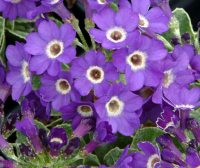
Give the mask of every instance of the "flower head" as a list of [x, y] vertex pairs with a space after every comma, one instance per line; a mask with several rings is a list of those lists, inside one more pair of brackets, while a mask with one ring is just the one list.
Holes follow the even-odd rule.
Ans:
[[75, 48], [71, 46], [76, 34], [71, 25], [69, 24], [63, 24], [60, 28], [52, 21], [44, 21], [39, 24], [38, 30], [37, 34], [36, 32], [32, 33], [27, 36], [27, 42], [25, 46], [26, 51], [32, 55], [34, 55], [33, 56], [30, 61], [30, 69], [38, 74], [43, 74], [46, 70], [50, 75], [54, 76], [58, 75], [59, 72], [61, 68], [61, 64], [64, 63], [69, 63], [75, 58], [76, 52]]
[[76, 79], [74, 85], [81, 95], [84, 96], [88, 95], [91, 90], [94, 90], [94, 94], [97, 96], [101, 96], [106, 91], [110, 84], [110, 82], [115, 82], [118, 78], [118, 73], [116, 69], [112, 64], [111, 62], [106, 62], [105, 56], [100, 52], [90, 51], [82, 59], [81, 57], [74, 60], [72, 64], [71, 71], [72, 77]]
[[117, 67], [119, 71], [125, 73], [126, 81], [130, 88], [133, 91], [141, 89], [144, 85], [153, 87], [157, 86], [160, 82], [162, 73], [160, 72], [159, 68], [155, 66], [155, 62], [156, 63], [164, 58], [167, 54], [167, 52], [162, 42], [154, 39], [151, 39], [136, 32], [136, 33], [133, 34], [132, 38], [135, 39], [132, 43], [131, 41], [129, 48], [125, 48], [117, 50], [113, 55], [113, 60], [114, 58], [113, 64]]
[[24, 44], [20, 43], [17, 42], [15, 46], [13, 45], [9, 45], [7, 48], [6, 52], [6, 56], [8, 60], [9, 71], [7, 75], [7, 81], [11, 86], [12, 84], [12, 97], [14, 100], [18, 100], [21, 96], [25, 96], [29, 94], [32, 90], [31, 79], [31, 73], [29, 69], [29, 64], [30, 58], [31, 56], [24, 51]]
[[142, 98], [137, 95], [134, 94], [127, 89], [124, 85], [120, 83], [121, 84], [115, 84], [111, 86], [106, 95], [102, 97], [95, 102], [95, 107], [99, 117], [101, 121], [108, 121], [108, 122], [110, 126], [111, 124], [113, 133], [119, 132], [124, 135], [132, 135], [135, 130], [140, 126], [139, 116], [137, 115], [136, 111], [141, 109], [142, 103]]
[[123, 8], [119, 9], [118, 13], [109, 8], [106, 8], [101, 11], [100, 12], [93, 15], [93, 20], [99, 28], [99, 29], [94, 28], [90, 30], [91, 35], [92, 35], [97, 42], [102, 44], [103, 47], [109, 49], [118, 49], [126, 46], [127, 45], [127, 41], [130, 35], [135, 29], [137, 27], [138, 21], [138, 16], [129, 9]]
[[41, 78], [42, 87], [39, 89], [39, 94], [42, 100], [46, 102], [51, 102], [52, 106], [55, 110], [59, 110], [62, 107], [67, 105], [72, 101], [79, 100], [80, 98], [79, 94], [77, 92], [74, 88], [73, 86], [73, 82], [71, 76], [68, 72], [60, 72], [58, 75], [58, 76], [53, 77], [46, 74]]

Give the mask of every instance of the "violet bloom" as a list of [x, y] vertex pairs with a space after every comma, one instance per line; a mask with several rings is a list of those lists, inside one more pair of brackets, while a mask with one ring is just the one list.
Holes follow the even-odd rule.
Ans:
[[111, 62], [106, 62], [105, 56], [100, 52], [96, 52], [92, 50], [85, 55], [85, 57], [80, 57], [73, 61], [72, 65], [71, 70], [72, 77], [76, 79], [74, 85], [81, 95], [84, 96], [88, 95], [91, 90], [94, 90], [94, 94], [99, 97], [103, 95], [106, 91], [110, 84], [110, 82], [115, 82], [118, 78], [118, 73], [116, 69], [112, 64]]
[[8, 97], [10, 94], [10, 86], [6, 81], [6, 75], [5, 71], [1, 65], [0, 63], [0, 100], [4, 102], [5, 102]]
[[187, 129], [189, 129], [193, 134], [195, 138], [199, 143], [200, 141], [200, 124], [199, 123], [196, 119], [190, 118], [188, 120], [187, 118], [186, 125]]
[[67, 9], [64, 5], [63, 2], [63, 0], [41, 0], [41, 4], [38, 6], [34, 8], [27, 13], [27, 16], [29, 19], [33, 19], [37, 16], [41, 14], [52, 12], [54, 12], [60, 16], [63, 20], [66, 20], [70, 18], [71, 16], [70, 12]]
[[9, 143], [5, 140], [3, 136], [0, 134], [0, 149], [4, 149], [8, 147], [9, 147]]
[[0, 157], [0, 166], [3, 168], [16, 168], [16, 163], [15, 165], [14, 161], [10, 160], [5, 160], [4, 158]]
[[70, 155], [76, 150], [80, 147], [81, 143], [79, 138], [77, 137], [74, 138], [69, 141], [69, 143], [64, 151], [64, 155], [65, 153], [68, 157]]
[[94, 136], [92, 140], [84, 147], [84, 151], [87, 153], [91, 153], [92, 152], [98, 147], [104, 144], [111, 143], [115, 141], [117, 137], [114, 135], [113, 135], [112, 131], [112, 127], [107, 123], [109, 122], [100, 122], [97, 126], [95, 132], [94, 131]]
[[[187, 86], [195, 80], [193, 73], [194, 72], [190, 69], [188, 69], [186, 65], [188, 63], [183, 63], [183, 60], [181, 59], [175, 60], [177, 61], [172, 61], [171, 55], [167, 55], [169, 56], [158, 65], [163, 73], [162, 76], [162, 80], [160, 84], [156, 89], [152, 97], [152, 101], [155, 103], [160, 104], [162, 104], [163, 94], [163, 90], [167, 90], [172, 84], [175, 84], [181, 86]], [[186, 57], [184, 60], [184, 62], [188, 62], [189, 61]]]
[[186, 156], [186, 162], [190, 168], [198, 168], [200, 165], [200, 157], [198, 151], [197, 152], [194, 148], [190, 147], [187, 149]]
[[33, 118], [30, 118], [26, 117], [22, 119], [23, 120], [17, 122], [15, 126], [16, 126], [16, 129], [22, 133], [29, 138], [29, 139], [32, 143], [36, 152], [37, 153], [42, 151], [42, 148], [40, 140], [38, 134], [38, 130], [34, 122]]
[[0, 0], [0, 12], [2, 12], [4, 18], [8, 18], [12, 20], [16, 19], [17, 16], [21, 17], [26, 18], [27, 12], [34, 8], [35, 8], [36, 5], [35, 4], [34, 0]]
[[41, 78], [41, 84], [42, 84], [39, 90], [39, 94], [42, 100], [46, 102], [51, 102], [54, 109], [59, 111], [62, 106], [64, 106], [68, 105], [71, 101], [75, 101], [80, 99], [80, 97], [76, 90], [74, 89], [73, 85], [73, 81], [70, 74], [67, 72], [60, 72], [58, 75], [58, 76], [53, 77], [46, 74]]
[[91, 118], [95, 116], [96, 114], [96, 112], [93, 104], [89, 102], [73, 102], [68, 105], [61, 108], [60, 111], [62, 114], [62, 118], [65, 120], [72, 120], [72, 128], [75, 129], [80, 123], [82, 119], [87, 118]]
[[6, 79], [9, 84], [12, 85], [12, 98], [15, 100], [19, 100], [20, 97], [28, 95], [32, 90], [31, 79], [31, 74], [29, 70], [29, 64], [30, 58], [31, 56], [24, 51], [24, 45], [23, 43], [19, 43], [17, 42], [15, 46], [13, 45], [9, 45], [7, 48], [6, 52], [6, 56], [8, 60], [8, 63], [9, 71]]
[[200, 96], [200, 90], [199, 88], [195, 88], [189, 89], [185, 87], [181, 87], [176, 85], [172, 85], [166, 90], [164, 90], [164, 94], [166, 103], [167, 103], [176, 109], [181, 110], [190, 110], [190, 111], [195, 108], [199, 106], [200, 104], [199, 100]]
[[109, 49], [118, 49], [124, 47], [128, 44], [128, 39], [131, 33], [136, 29], [138, 22], [138, 18], [137, 14], [133, 13], [129, 8], [120, 8], [118, 12], [114, 12], [111, 8], [106, 8], [101, 11], [100, 12], [93, 15], [93, 20], [98, 27], [99, 29], [94, 28], [90, 30], [90, 32], [94, 39], [99, 43], [101, 43], [104, 48]]
[[52, 156], [57, 156], [59, 153], [62, 147], [66, 145], [67, 143], [67, 136], [66, 132], [64, 128], [59, 128], [53, 127], [55, 128], [52, 128], [49, 134], [48, 139], [48, 143], [50, 147], [50, 152]]
[[47, 71], [49, 75], [56, 76], [59, 72], [61, 68], [61, 64], [64, 63], [69, 63], [75, 58], [76, 52], [75, 48], [71, 46], [76, 34], [74, 30], [70, 24], [63, 24], [60, 28], [52, 21], [44, 21], [42, 22], [41, 22], [38, 28], [38, 32], [36, 32], [32, 33], [27, 36], [27, 42], [25, 46], [26, 51], [32, 55], [34, 55], [33, 56], [30, 61], [30, 69], [38, 74], [41, 74]]
[[129, 136], [133, 134], [135, 130], [139, 128], [140, 124], [139, 115], [138, 117], [137, 111], [141, 109], [142, 105], [142, 98], [135, 94], [129, 91], [127, 87], [126, 87], [121, 83], [117, 84], [115, 84], [110, 87], [105, 96], [102, 97], [95, 102], [95, 107], [101, 121], [108, 121], [108, 122], [112, 127], [113, 134], [114, 133], [119, 132], [125, 136]]
[[162, 73], [160, 72], [159, 67], [155, 66], [155, 65], [167, 55], [167, 51], [164, 47], [163, 43], [160, 41], [153, 39], [151, 39], [145, 36], [139, 34], [139, 32], [135, 32], [132, 37], [132, 39], [136, 39], [135, 40], [131, 42], [129, 48], [124, 48], [116, 51], [113, 55], [113, 60], [114, 58], [113, 64], [117, 67], [120, 72], [125, 73], [126, 81], [130, 89], [133, 91], [141, 89], [144, 85], [153, 87], [157, 86], [160, 82], [162, 77]]
[[139, 142], [138, 145], [139, 149], [143, 151], [141, 152], [135, 152], [132, 157], [133, 157], [132, 164], [133, 168], [148, 168], [157, 167], [157, 165], [161, 162], [161, 158], [159, 149], [149, 142]]
[[[139, 18], [138, 27], [140, 30], [150, 34], [151, 35], [153, 35], [155, 33], [161, 34], [167, 31], [169, 27], [168, 28], [168, 24], [170, 20], [170, 18], [166, 16], [162, 10], [158, 7], [154, 7], [150, 8], [151, 3], [150, 0], [131, 0], [131, 5], [126, 3], [126, 8], [132, 8], [133, 12], [139, 14]], [[125, 5], [121, 4], [125, 2], [122, 0], [121, 1], [119, 4], [124, 6]]]
[[86, 0], [87, 6], [86, 10], [92, 10], [93, 12], [93, 10], [98, 12], [105, 8], [105, 7], [109, 7], [107, 6], [114, 0]]
[[158, 127], [168, 133], [172, 134], [178, 138], [180, 142], [186, 142], [187, 139], [186, 138], [184, 134], [184, 129], [183, 131], [180, 127], [181, 121], [178, 115], [178, 114], [173, 111], [172, 110], [171, 108], [167, 107], [165, 107], [162, 112], [160, 118], [159, 116], [156, 122], [157, 126]]

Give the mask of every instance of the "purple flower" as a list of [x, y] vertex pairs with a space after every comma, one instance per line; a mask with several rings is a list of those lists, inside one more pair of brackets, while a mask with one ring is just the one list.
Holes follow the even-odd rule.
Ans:
[[191, 110], [199, 106], [200, 90], [199, 88], [195, 88], [189, 89], [185, 87], [181, 87], [176, 85], [172, 85], [166, 90], [164, 90], [164, 94], [166, 103], [167, 103], [176, 109], [183, 110]]
[[25, 46], [26, 51], [32, 55], [34, 55], [33, 56], [30, 61], [30, 69], [38, 74], [41, 74], [47, 71], [49, 75], [56, 76], [59, 72], [61, 68], [61, 64], [64, 63], [69, 63], [75, 58], [76, 52], [75, 48], [71, 46], [76, 34], [71, 25], [69, 24], [63, 24], [60, 28], [52, 21], [44, 21], [42, 22], [41, 22], [38, 28], [38, 32], [36, 33], [37, 32], [32, 33], [27, 36], [27, 42]]
[[190, 147], [187, 149], [186, 162], [190, 168], [196, 168], [200, 166], [200, 158], [199, 154], [194, 148]]
[[8, 97], [10, 94], [10, 85], [8, 85], [8, 83], [6, 81], [6, 75], [5, 71], [1, 65], [0, 63], [0, 100], [4, 102], [5, 102]]
[[158, 127], [168, 133], [175, 135], [179, 140], [179, 141], [183, 142], [187, 142], [185, 141], [187, 140], [184, 134], [184, 129], [183, 131], [180, 127], [181, 122], [180, 118], [179, 118], [177, 113], [174, 112], [171, 108], [172, 107], [167, 107], [163, 108], [163, 113], [162, 111], [160, 118], [159, 116], [156, 122], [157, 126]]
[[80, 123], [82, 119], [87, 118], [91, 118], [95, 116], [96, 115], [96, 111], [93, 104], [89, 102], [73, 102], [68, 105], [61, 108], [60, 111], [62, 114], [62, 118], [65, 120], [72, 120], [72, 128], [75, 129]]
[[[163, 90], [167, 90], [172, 84], [175, 84], [181, 86], [187, 86], [195, 80], [192, 70], [187, 68], [188, 67], [184, 64], [182, 59], [177, 59], [179, 60], [174, 61], [171, 55], [167, 55], [169, 56], [158, 65], [163, 73], [162, 76], [162, 80], [160, 84], [156, 89], [152, 98], [153, 103], [162, 104], [163, 94]], [[187, 62], [189, 60], [185, 58], [185, 62]]]
[[94, 28], [90, 30], [91, 35], [94, 37], [95, 41], [102, 44], [103, 47], [107, 49], [118, 49], [126, 46], [128, 41], [127, 41], [129, 37], [136, 28], [138, 23], [138, 16], [129, 9], [127, 8], [120, 8], [118, 12], [114, 12], [111, 8], [106, 8], [101, 11], [100, 12], [93, 15], [93, 20], [98, 27], [99, 29]]
[[109, 86], [111, 82], [115, 82], [118, 78], [118, 74], [116, 69], [112, 64], [111, 62], [106, 62], [105, 56], [100, 52], [96, 52], [92, 50], [85, 55], [85, 57], [80, 57], [73, 61], [72, 65], [71, 70], [72, 77], [76, 79], [74, 85], [81, 95], [84, 96], [88, 95], [91, 90], [94, 90], [94, 94], [99, 97], [103, 95]]
[[42, 151], [42, 148], [40, 140], [38, 134], [38, 130], [34, 122], [33, 118], [30, 118], [26, 117], [22, 119], [23, 120], [17, 122], [15, 126], [16, 126], [16, 129], [22, 133], [29, 138], [29, 139], [32, 143], [36, 152], [37, 153]]
[[96, 130], [95, 130], [93, 139], [84, 147], [85, 152], [89, 153], [93, 152], [96, 148], [103, 144], [111, 143], [115, 141], [117, 137], [114, 135], [113, 135], [112, 131], [112, 127], [107, 123], [109, 122], [100, 122], [97, 126]]
[[163, 43], [160, 41], [153, 39], [151, 39], [136, 32], [136, 33], [133, 34], [132, 39], [136, 39], [135, 40], [131, 42], [129, 48], [126, 48], [118, 50], [113, 54], [113, 60], [114, 58], [113, 64], [117, 67], [119, 71], [125, 73], [126, 81], [130, 89], [133, 91], [141, 89], [144, 85], [147, 86], [151, 86], [155, 87], [156, 86], [160, 83], [162, 75], [158, 67], [154, 66], [167, 55], [167, 51], [164, 47]]
[[2, 12], [4, 18], [8, 18], [12, 20], [16, 19], [17, 16], [21, 17], [26, 18], [27, 14], [27, 12], [31, 10], [33, 8], [35, 8], [35, 4], [34, 0], [0, 0], [0, 12]]
[[110, 87], [105, 96], [102, 97], [95, 102], [95, 107], [101, 121], [108, 121], [108, 122], [112, 127], [113, 134], [114, 133], [119, 132], [124, 135], [128, 136], [132, 135], [137, 128], [139, 128], [140, 124], [139, 117], [137, 113], [137, 112], [142, 106], [142, 98], [137, 95], [136, 95], [129, 91], [127, 87], [126, 87], [121, 83], [117, 84], [115, 84]]
[[52, 128], [49, 134], [48, 139], [48, 143], [50, 147], [50, 151], [52, 156], [57, 156], [59, 153], [62, 147], [66, 145], [67, 143], [67, 135], [65, 129], [63, 128], [53, 127], [55, 128]]
[[19, 100], [20, 97], [28, 95], [31, 91], [32, 90], [31, 79], [31, 74], [29, 70], [29, 67], [30, 55], [25, 52], [24, 49], [24, 44], [22, 43], [18, 43], [18, 41], [14, 47], [14, 45], [10, 45], [7, 47], [6, 54], [7, 60], [8, 58], [8, 63], [9, 71], [7, 75], [7, 81], [11, 86], [12, 84], [12, 98], [15, 100]]
[[4, 158], [0, 157], [0, 166], [3, 168], [16, 168], [16, 164], [11, 160], [5, 160]]
[[69, 141], [69, 143], [66, 148], [64, 152], [66, 155], [71, 155], [74, 151], [80, 147], [81, 143], [79, 138], [77, 137], [74, 138]]
[[138, 145], [139, 149], [142, 150], [142, 154], [141, 152], [135, 152], [133, 155], [132, 165], [135, 165], [132, 167], [137, 168], [148, 168], [155, 167], [161, 162], [161, 158], [159, 149], [154, 146], [154, 145], [149, 142], [139, 142]]
[[70, 18], [71, 14], [70, 13], [64, 5], [63, 2], [63, 0], [41, 0], [41, 5], [38, 6], [34, 8], [27, 13], [27, 17], [30, 19], [34, 19], [37, 16], [45, 13], [54, 12], [61, 17], [64, 21]]
[[46, 74], [41, 78], [41, 84], [42, 84], [39, 90], [39, 94], [42, 100], [46, 102], [50, 102], [52, 103], [52, 107], [56, 110], [58, 110], [62, 107], [67, 105], [72, 101], [79, 100], [80, 98], [79, 94], [77, 92], [74, 88], [73, 85], [73, 81], [70, 74], [67, 72], [60, 72], [58, 75], [58, 76], [53, 77]]
[[31, 146], [23, 144], [22, 143], [19, 147], [20, 153], [25, 156], [31, 157], [35, 157], [36, 156], [35, 153], [31, 147]]
[[192, 132], [195, 138], [199, 143], [200, 141], [200, 124], [199, 123], [196, 119], [190, 118], [188, 119], [187, 119], [186, 123], [186, 127]]
[[86, 0], [86, 2], [88, 5], [86, 10], [92, 10], [93, 11], [94, 10], [98, 12], [104, 8], [109, 6], [108, 5], [114, 0]]
[[[148, 33], [152, 35], [152, 34], [156, 33], [161, 34], [167, 31], [168, 29], [168, 24], [170, 20], [170, 18], [166, 16], [162, 10], [158, 7], [154, 7], [150, 8], [150, 4], [151, 4], [150, 0], [131, 0], [132, 4], [131, 2], [132, 5], [126, 3], [126, 8], [132, 8], [132, 9], [135, 13], [139, 14], [139, 19], [138, 26], [140, 30]], [[125, 3], [122, 1], [120, 3], [121, 6], [121, 3]]]

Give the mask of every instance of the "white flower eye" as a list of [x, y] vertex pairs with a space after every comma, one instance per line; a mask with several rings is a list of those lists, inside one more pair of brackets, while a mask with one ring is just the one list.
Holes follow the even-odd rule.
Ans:
[[88, 105], [82, 105], [78, 106], [77, 110], [80, 115], [84, 117], [91, 117], [93, 115], [93, 111], [91, 107]]
[[97, 66], [93, 66], [89, 67], [86, 73], [86, 76], [88, 80], [94, 84], [96, 84], [101, 83], [104, 79], [104, 72], [102, 68]]
[[71, 89], [71, 85], [69, 83], [66, 79], [59, 79], [57, 80], [55, 86], [56, 84], [56, 88], [57, 92], [62, 93], [60, 94], [65, 94], [69, 93]]
[[22, 74], [24, 81], [25, 84], [27, 82], [30, 81], [30, 75], [28, 62], [24, 61], [22, 63], [21, 75]]
[[107, 29], [106, 35], [107, 39], [115, 43], [123, 42], [126, 38], [127, 37], [127, 33], [123, 28], [119, 27], [115, 27], [113, 28], [112, 28], [108, 30]]
[[149, 22], [144, 16], [139, 14], [139, 26], [143, 28], [148, 28], [149, 26]]
[[64, 45], [62, 41], [54, 40], [50, 41], [47, 45], [46, 49], [46, 53], [49, 58], [54, 59], [58, 57], [62, 54], [64, 49]]

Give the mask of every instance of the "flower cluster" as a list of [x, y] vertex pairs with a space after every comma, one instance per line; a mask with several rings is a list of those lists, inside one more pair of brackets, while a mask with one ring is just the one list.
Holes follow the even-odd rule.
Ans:
[[[117, 168], [151, 168], [155, 167], [170, 168], [178, 166], [182, 168], [200, 166], [200, 157], [198, 153], [198, 141], [200, 144], [200, 126], [197, 120], [191, 117], [191, 112], [200, 106], [200, 91], [198, 87], [200, 74], [200, 59], [196, 39], [187, 32], [177, 35], [175, 31], [169, 42], [163, 37], [170, 32], [175, 17], [170, 9], [168, 0], [120, 0], [116, 2], [112, 0], [82, 0], [80, 4], [84, 5], [86, 17], [85, 22], [85, 32], [80, 27], [78, 19], [66, 7], [62, 0], [0, 0], [0, 11], [3, 17], [12, 20], [19, 20], [19, 17], [35, 22], [34, 27], [22, 41], [8, 44], [5, 51], [6, 63], [0, 65], [0, 125], [2, 131], [0, 135], [0, 145], [2, 152], [8, 155], [0, 157], [0, 164], [4, 167], [59, 167], [89, 165], [87, 161], [96, 158], [94, 156], [102, 146], [111, 145], [117, 146], [120, 137], [129, 138], [137, 134], [137, 130], [146, 127], [149, 123], [161, 131], [163, 135], [155, 137], [159, 147], [154, 145], [150, 142], [138, 142], [138, 149], [125, 145], [118, 146], [123, 147], [127, 146], [121, 156], [112, 166]], [[6, 114], [6, 101], [9, 96], [16, 102], [16, 107], [10, 114]], [[108, 162], [98, 163], [100, 167], [111, 166]], [[173, 142], [176, 140], [180, 147], [185, 146], [185, 153]], [[14, 142], [9, 141], [15, 135]], [[191, 134], [192, 138], [185, 133]], [[30, 162], [25, 158], [30, 158]]]

